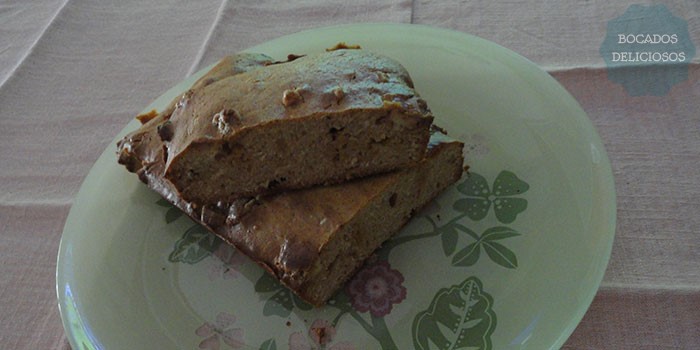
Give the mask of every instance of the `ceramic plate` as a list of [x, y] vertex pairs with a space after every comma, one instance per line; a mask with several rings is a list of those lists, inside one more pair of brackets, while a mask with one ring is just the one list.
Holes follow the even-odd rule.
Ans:
[[[611, 250], [615, 224], [615, 195], [610, 165], [600, 140], [582, 108], [553, 78], [522, 57], [490, 42], [461, 33], [413, 25], [365, 24], [316, 29], [287, 36], [250, 49], [282, 60], [288, 53], [303, 54], [319, 52], [341, 40], [393, 57], [405, 65], [436, 116], [436, 122], [465, 143], [465, 155], [471, 171], [421, 212], [325, 307], [313, 309], [296, 299], [245, 257], [220, 242], [162, 200], [116, 163], [114, 144], [104, 152], [86, 178], [67, 219], [60, 248], [57, 272], [57, 291], [63, 323], [73, 349], [544, 349], [561, 347], [585, 313], [601, 281]], [[170, 99], [186, 90], [202, 72], [179, 84], [145, 109], [162, 108]], [[138, 126], [132, 121], [117, 138]]]

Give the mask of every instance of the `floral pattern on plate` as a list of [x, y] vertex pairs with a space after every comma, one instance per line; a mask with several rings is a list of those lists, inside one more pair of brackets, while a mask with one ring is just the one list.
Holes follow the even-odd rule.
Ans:
[[233, 326], [236, 321], [236, 317], [230, 313], [224, 312], [220, 312], [217, 316], [215, 322], [206, 322], [195, 330], [196, 335], [204, 338], [199, 344], [199, 349], [218, 350], [221, 348], [222, 343], [231, 348], [236, 349], [242, 348], [245, 345], [243, 339], [243, 330], [240, 328], [236, 328]]
[[[490, 227], [479, 234], [469, 227], [488, 216], [491, 206], [497, 223], [510, 224], [527, 209], [528, 201], [524, 196], [530, 186], [511, 171], [503, 170], [497, 174], [491, 186], [484, 176], [471, 171], [456, 187], [460, 197], [451, 205], [457, 214], [442, 224], [439, 210], [428, 210], [413, 220], [425, 220], [433, 229], [422, 233], [396, 236], [386, 243], [328, 304], [326, 308], [338, 310], [333, 320], [315, 319], [306, 332], [298, 331], [290, 333], [287, 344], [290, 349], [355, 349], [354, 345], [348, 342], [332, 342], [343, 330], [341, 320], [347, 315], [379, 343], [380, 349], [396, 349], [394, 334], [384, 319], [405, 300], [410, 291], [404, 286], [405, 275], [391, 266], [389, 256], [394, 248], [412, 241], [439, 238], [447, 264], [456, 267], [468, 267], [476, 264], [484, 252], [493, 263], [508, 269], [516, 269], [518, 265], [517, 254], [506, 245], [508, 240], [522, 235], [513, 228], [499, 225]], [[492, 349], [491, 337], [497, 324], [493, 297], [485, 290], [478, 276], [469, 276], [459, 284], [444, 286], [436, 292], [427, 309], [417, 312], [413, 317], [412, 338], [415, 349]], [[197, 264], [209, 256], [215, 257], [208, 262], [210, 281], [218, 277], [233, 278], [238, 277], [237, 267], [246, 262], [243, 256], [198, 225], [193, 225], [176, 241], [168, 259], [172, 263]], [[261, 316], [287, 318], [295, 310], [308, 311], [313, 309], [266, 272], [262, 273], [252, 288], [265, 300]], [[206, 323], [195, 330], [197, 335], [207, 337], [200, 344], [201, 348], [218, 349], [221, 341], [232, 348], [242, 343], [242, 330], [228, 328], [235, 318], [228, 313], [220, 313], [215, 323]], [[279, 338], [269, 338], [260, 345], [260, 349], [276, 349]], [[166, 212], [166, 222], [173, 222], [176, 215], [169, 208]]]

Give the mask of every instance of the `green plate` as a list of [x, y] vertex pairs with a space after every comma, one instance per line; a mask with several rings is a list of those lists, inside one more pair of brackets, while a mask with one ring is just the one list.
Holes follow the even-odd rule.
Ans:
[[[465, 154], [472, 171], [428, 206], [378, 253], [378, 260], [364, 268], [329, 305], [314, 310], [290, 295], [256, 265], [216, 239], [167, 204], [116, 163], [115, 146], [110, 144], [88, 175], [67, 218], [58, 257], [57, 292], [64, 327], [73, 349], [524, 349], [559, 348], [579, 323], [598, 289], [610, 255], [615, 226], [615, 196], [611, 168], [600, 139], [580, 106], [554, 79], [521, 56], [488, 41], [461, 33], [414, 25], [362, 24], [315, 29], [286, 36], [249, 49], [283, 59], [288, 54], [317, 53], [341, 40], [397, 59], [410, 71], [417, 89], [429, 103], [438, 124], [466, 143]], [[170, 99], [186, 90], [203, 71], [172, 88], [145, 110], [162, 108]], [[132, 121], [116, 139], [138, 126]]]

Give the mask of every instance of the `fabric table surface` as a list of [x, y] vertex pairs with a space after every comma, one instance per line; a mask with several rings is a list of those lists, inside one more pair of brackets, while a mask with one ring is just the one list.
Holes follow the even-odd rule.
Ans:
[[[150, 101], [190, 74], [228, 54], [300, 30], [345, 23], [372, 22], [416, 23], [455, 30], [485, 38], [523, 55], [551, 74], [577, 99], [599, 132], [612, 163], [617, 195], [617, 229], [612, 254], [602, 285], [585, 316], [563, 349], [700, 349], [700, 148], [700, 59], [691, 56], [686, 79], [675, 84], [663, 95], [633, 96], [620, 84], [610, 80], [601, 49], [609, 21], [620, 16], [633, 5], [652, 5], [646, 1], [631, 3], [620, 0], [562, 1], [425, 1], [378, 0], [370, 1], [310, 0], [290, 2], [221, 0], [103, 1], [70, 0], [8, 1], [0, 2], [0, 319], [0, 349], [70, 349], [60, 321], [55, 292], [56, 257], [64, 223], [81, 183], [96, 160], [118, 132]], [[700, 2], [693, 0], [660, 1], [675, 16], [686, 21], [689, 39], [696, 48], [700, 45]]]

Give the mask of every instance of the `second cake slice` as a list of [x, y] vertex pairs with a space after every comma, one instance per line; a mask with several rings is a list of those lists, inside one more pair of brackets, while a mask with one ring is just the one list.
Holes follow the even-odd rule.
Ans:
[[422, 160], [410, 167], [389, 173], [368, 177], [330, 186], [320, 186], [250, 199], [243, 205], [246, 211], [244, 215], [237, 215], [235, 208], [197, 207], [175, 195], [166, 179], [155, 177], [149, 179], [149, 185], [192, 218], [251, 258], [304, 300], [313, 305], [323, 305], [352, 275], [379, 246], [397, 232], [425, 205], [445, 189], [460, 179], [463, 171], [462, 143], [451, 139], [436, 131], [433, 135]]

